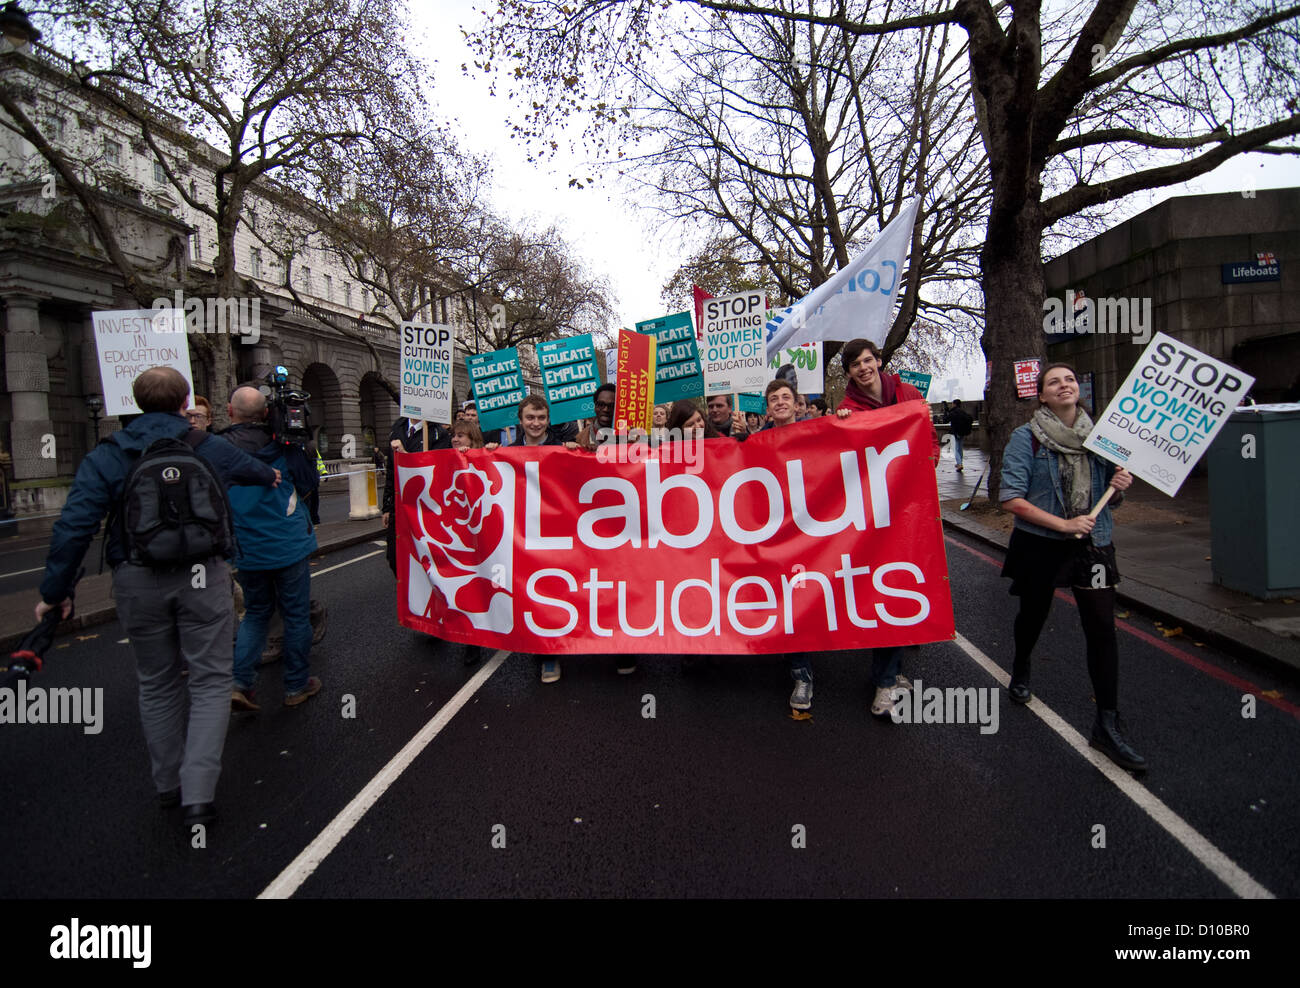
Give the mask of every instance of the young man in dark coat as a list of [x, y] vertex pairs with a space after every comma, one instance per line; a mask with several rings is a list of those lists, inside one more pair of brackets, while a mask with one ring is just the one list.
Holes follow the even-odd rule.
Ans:
[[[406, 452], [423, 451], [423, 422], [403, 417], [398, 419], [390, 430], [382, 504], [382, 521], [386, 530], [386, 556], [391, 570], [396, 576], [396, 522], [395, 501], [396, 479], [393, 453], [399, 449]], [[430, 422], [428, 426], [428, 450], [451, 449], [451, 433], [445, 426]]]
[[[214, 799], [229, 716], [232, 677], [234, 616], [229, 565], [217, 555], [192, 566], [156, 568], [128, 561], [121, 523], [111, 525], [106, 535], [106, 559], [111, 568], [119, 619], [128, 636], [137, 661], [141, 718], [160, 804], [168, 808], [184, 803], [186, 824], [205, 824], [216, 818]], [[120, 517], [125, 481], [133, 463], [157, 440], [185, 438], [191, 428], [183, 413], [191, 389], [175, 368], [157, 367], [144, 371], [133, 383], [133, 395], [143, 414], [91, 451], [80, 464], [62, 514], [53, 527], [36, 619], [59, 606], [65, 618], [71, 611], [71, 594], [81, 562], [105, 515]], [[207, 436], [194, 449], [227, 485], [241, 483], [274, 487], [280, 483], [280, 472], [214, 436]]]

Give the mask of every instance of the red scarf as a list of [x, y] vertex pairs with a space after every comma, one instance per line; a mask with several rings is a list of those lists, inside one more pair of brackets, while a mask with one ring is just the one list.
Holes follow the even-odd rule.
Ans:
[[881, 400], [877, 401], [868, 394], [851, 377], [847, 384], [845, 396], [839, 407], [847, 408], [853, 411], [864, 410], [872, 410], [893, 405], [898, 401], [897, 388], [901, 380], [899, 376], [882, 372], [878, 374], [881, 385]]

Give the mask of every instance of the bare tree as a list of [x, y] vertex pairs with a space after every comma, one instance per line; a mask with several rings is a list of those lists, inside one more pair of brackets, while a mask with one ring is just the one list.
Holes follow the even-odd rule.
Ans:
[[[963, 29], [973, 105], [993, 187], [979, 263], [985, 320], [982, 344], [993, 370], [984, 412], [993, 444], [990, 495], [996, 502], [1002, 448], [1024, 413], [1014, 397], [1013, 360], [1030, 355], [1044, 356], [1042, 239], [1056, 225], [1139, 192], [1188, 181], [1247, 151], [1296, 154], [1295, 135], [1300, 134], [1300, 45], [1296, 27], [1300, 7], [1267, 0], [1196, 0], [1186, 3], [1091, 0], [1049, 10], [1041, 2], [993, 3], [988, 0], [922, 0], [912, 3], [781, 4], [696, 0], [690, 5], [733, 18], [818, 26], [863, 39], [894, 35], [916, 40], [944, 24]], [[525, 126], [545, 126], [559, 113], [595, 110], [616, 128], [634, 117], [636, 107], [618, 103], [617, 90], [647, 64], [657, 36], [679, 12], [652, 0], [564, 2], [503, 0], [479, 38], [483, 66], [495, 60], [514, 61], [522, 81], [560, 94], [557, 100], [536, 102]]]
[[[404, 132], [424, 113], [419, 84], [423, 71], [405, 49], [403, 10], [396, 0], [208, 0], [191, 8], [165, 0], [100, 0], [89, 10], [83, 0], [53, 0], [51, 41], [78, 55], [77, 79], [139, 127], [140, 137], [181, 200], [215, 232], [212, 295], [229, 297], [244, 288], [236, 272], [234, 241], [251, 186], [272, 177], [311, 198], [342, 158], [389, 132]], [[233, 384], [232, 356], [226, 335], [196, 337], [196, 343], [211, 345], [214, 372], [219, 383]], [[188, 135], [178, 135], [189, 155], [179, 156], [160, 136], [159, 109], [181, 118]], [[202, 193], [186, 175], [192, 166], [212, 187]]]

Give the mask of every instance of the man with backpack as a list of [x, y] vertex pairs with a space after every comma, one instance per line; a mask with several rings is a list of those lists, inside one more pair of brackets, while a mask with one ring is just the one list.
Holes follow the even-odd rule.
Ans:
[[129, 636], [138, 666], [141, 718], [160, 804], [167, 809], [184, 803], [186, 824], [206, 824], [216, 818], [214, 798], [228, 721], [232, 666], [233, 614], [228, 557], [234, 553], [234, 540], [225, 486], [235, 482], [273, 486], [280, 484], [280, 472], [199, 429], [192, 429], [183, 414], [191, 387], [175, 368], [157, 367], [145, 371], [133, 382], [133, 396], [143, 414], [94, 448], [82, 461], [59, 520], [53, 526], [36, 620], [58, 606], [69, 617], [72, 591], [83, 556], [106, 514], [105, 555], [112, 570], [119, 620]]
[[274, 435], [267, 421], [267, 398], [256, 388], [246, 385], [235, 390], [227, 407], [232, 426], [218, 434], [233, 446], [284, 472], [291, 482], [275, 490], [241, 485], [231, 488], [230, 499], [238, 540], [237, 577], [244, 593], [245, 611], [236, 640], [230, 707], [235, 710], [254, 711], [261, 709], [253, 694], [256, 671], [265, 646], [270, 619], [278, 604], [283, 620], [284, 706], [295, 707], [321, 691], [321, 679], [310, 674], [310, 652], [313, 634], [310, 618], [310, 556], [318, 546], [306, 503], [319, 484], [317, 473], [303, 446]]
[[953, 440], [956, 464], [956, 470], [961, 473], [964, 469], [963, 464], [963, 445], [966, 438], [971, 435], [974, 419], [962, 406], [961, 399], [955, 399], [948, 419]]

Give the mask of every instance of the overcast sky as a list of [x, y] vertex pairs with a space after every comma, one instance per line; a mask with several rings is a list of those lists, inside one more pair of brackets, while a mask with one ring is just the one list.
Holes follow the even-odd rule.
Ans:
[[[464, 148], [491, 158], [494, 166], [493, 199], [498, 211], [510, 217], [532, 216], [541, 224], [557, 223], [591, 272], [607, 277], [613, 292], [614, 310], [624, 327], [663, 314], [660, 292], [684, 257], [677, 234], [662, 243], [650, 214], [638, 209], [634, 199], [623, 189], [606, 182], [581, 190], [568, 187], [570, 176], [592, 174], [585, 161], [565, 154], [566, 144], [561, 140], [561, 155], [544, 165], [528, 165], [518, 143], [511, 139], [506, 117], [514, 110], [503, 96], [490, 96], [487, 79], [477, 72], [466, 78], [461, 63], [472, 65], [473, 55], [465, 45], [460, 29], [472, 30], [477, 20], [470, 0], [439, 0], [415, 4], [416, 46], [432, 65], [436, 79], [434, 98], [442, 116], [456, 119]], [[1236, 158], [1195, 182], [1124, 201], [1126, 218], [1172, 195], [1237, 191], [1247, 186], [1270, 188], [1300, 185], [1300, 161], [1282, 155], [1249, 155]], [[933, 392], [948, 378], [958, 379], [958, 397], [977, 400], [982, 396], [984, 373], [982, 358], [937, 373]]]

